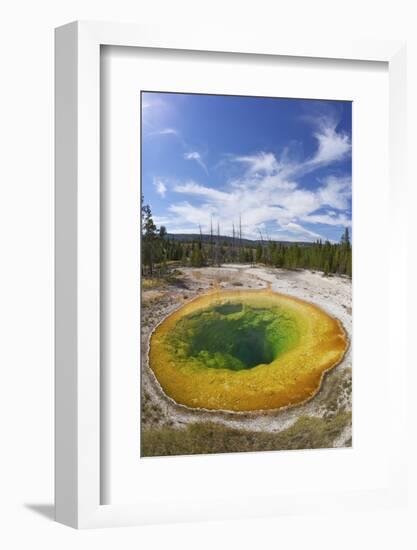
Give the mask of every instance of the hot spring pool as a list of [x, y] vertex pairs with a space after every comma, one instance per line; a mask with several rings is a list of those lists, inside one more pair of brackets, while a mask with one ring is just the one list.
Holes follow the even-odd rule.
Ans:
[[217, 292], [197, 298], [170, 315], [155, 330], [150, 341], [149, 364], [165, 393], [178, 403], [195, 408], [241, 411], [272, 409], [297, 404], [313, 396], [319, 389], [324, 372], [338, 364], [343, 357], [348, 345], [347, 337], [341, 323], [313, 304], [268, 290], [255, 291], [233, 291]]

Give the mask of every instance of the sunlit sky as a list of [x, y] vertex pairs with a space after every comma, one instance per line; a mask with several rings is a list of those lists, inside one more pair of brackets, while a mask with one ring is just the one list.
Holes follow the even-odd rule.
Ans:
[[156, 225], [166, 225], [168, 233], [198, 233], [200, 224], [204, 233], [209, 233], [211, 222], [216, 229], [219, 222], [221, 235], [231, 235], [233, 224], [237, 227], [241, 216], [243, 237], [253, 239], [266, 238], [289, 241], [314, 241], [318, 239], [339, 241], [345, 227], [351, 227], [351, 102], [142, 92], [141, 97], [142, 121], [142, 191], [145, 202], [150, 204]]

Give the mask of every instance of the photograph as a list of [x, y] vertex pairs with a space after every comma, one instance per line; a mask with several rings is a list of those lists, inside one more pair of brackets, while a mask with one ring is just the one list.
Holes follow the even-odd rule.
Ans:
[[140, 280], [141, 304], [140, 413], [141, 457], [344, 448], [352, 446], [352, 101], [248, 96], [180, 92], [140, 91], [140, 180], [141, 191]]

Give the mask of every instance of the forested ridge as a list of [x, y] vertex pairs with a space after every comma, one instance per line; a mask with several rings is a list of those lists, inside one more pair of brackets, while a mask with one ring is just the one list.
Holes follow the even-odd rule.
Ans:
[[260, 234], [260, 240], [252, 241], [242, 237], [242, 223], [240, 219], [237, 227], [232, 229], [232, 235], [224, 236], [218, 224], [210, 229], [210, 234], [203, 234], [200, 227], [198, 235], [191, 235], [189, 241], [184, 235], [180, 240], [168, 235], [166, 228], [162, 225], [158, 228], [154, 222], [150, 206], [142, 203], [142, 274], [151, 277], [160, 276], [167, 272], [170, 265], [179, 265], [196, 267], [217, 266], [227, 263], [248, 263], [254, 265], [258, 264], [287, 269], [307, 269], [323, 271], [324, 275], [341, 274], [351, 277], [352, 271], [352, 249], [348, 227], [344, 230], [339, 243], [319, 240], [313, 243], [284, 243], [265, 238]]

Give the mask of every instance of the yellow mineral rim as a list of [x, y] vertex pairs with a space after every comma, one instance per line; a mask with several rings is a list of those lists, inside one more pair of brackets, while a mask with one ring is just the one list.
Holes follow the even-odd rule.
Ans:
[[[277, 409], [301, 403], [313, 397], [319, 390], [324, 373], [338, 364], [342, 359], [348, 347], [348, 339], [341, 323], [311, 303], [266, 289], [250, 291], [216, 291], [193, 300], [166, 318], [153, 332], [150, 343], [149, 364], [165, 394], [178, 403], [188, 407], [214, 410], [247, 411]], [[226, 331], [230, 326], [241, 339], [236, 343], [228, 343]], [[263, 330], [265, 334], [265, 343], [246, 341]], [[219, 340], [224, 355], [212, 349], [204, 350], [205, 338], [213, 348]], [[242, 357], [249, 363], [255, 361], [258, 355], [265, 361], [258, 364], [249, 364], [250, 368], [243, 368]], [[218, 326], [218, 337], [212, 330]], [[224, 363], [234, 368], [223, 368]]]

